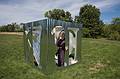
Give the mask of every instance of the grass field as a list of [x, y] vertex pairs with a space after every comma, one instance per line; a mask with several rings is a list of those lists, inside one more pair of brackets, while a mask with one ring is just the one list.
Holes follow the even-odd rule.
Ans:
[[51, 79], [120, 79], [120, 41], [113, 41], [102, 39], [97, 39], [83, 38], [82, 41], [82, 55], [81, 62], [77, 64], [63, 70], [59, 71], [50, 75], [45, 75], [40, 71], [30, 66], [24, 62], [23, 43], [23, 37], [19, 35], [6, 35], [0, 34], [0, 79], [46, 79], [50, 78]]

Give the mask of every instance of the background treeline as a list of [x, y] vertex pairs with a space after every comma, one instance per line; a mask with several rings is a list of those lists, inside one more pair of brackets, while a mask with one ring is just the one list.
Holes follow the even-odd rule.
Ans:
[[44, 16], [48, 18], [54, 19], [61, 20], [68, 22], [82, 23], [83, 27], [82, 29], [83, 37], [94, 38], [100, 38], [102, 37], [113, 40], [120, 40], [120, 17], [117, 17], [113, 18], [110, 24], [104, 24], [104, 23], [100, 18], [101, 13], [99, 9], [92, 5], [87, 4], [85, 5], [84, 6], [80, 8], [79, 13], [79, 15], [74, 17], [74, 20], [72, 17], [70, 12], [69, 11], [65, 11], [62, 9], [53, 9], [46, 12], [45, 12]]
[[103, 28], [102, 26], [102, 31], [101, 36], [111, 40], [119, 40], [120, 42], [120, 18], [113, 18], [112, 22], [111, 23], [111, 24], [106, 25], [108, 24], [104, 24]]
[[10, 24], [0, 26], [0, 32], [22, 32], [23, 30], [22, 26], [21, 28], [19, 24], [15, 23], [12, 23]]
[[[75, 18], [72, 17], [70, 12], [68, 11], [66, 11], [62, 9], [55, 9], [49, 10], [45, 12], [44, 16], [51, 19], [62, 20], [68, 22], [82, 23], [83, 27], [82, 29], [83, 37], [94, 38], [99, 38], [103, 37], [111, 40], [120, 40], [120, 17], [118, 16], [119, 17], [114, 17], [111, 22], [112, 23], [106, 24], [100, 19], [101, 13], [99, 9], [92, 5], [88, 4], [87, 4], [85, 5], [79, 9], [79, 11], [78, 16], [73, 17]], [[23, 31], [23, 27], [22, 29], [19, 24], [13, 23], [12, 24], [8, 24], [6, 25], [0, 26], [0, 31], [3, 32], [10, 32]]]

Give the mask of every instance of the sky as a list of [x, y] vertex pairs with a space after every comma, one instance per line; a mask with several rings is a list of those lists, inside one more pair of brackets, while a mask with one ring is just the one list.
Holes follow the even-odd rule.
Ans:
[[78, 15], [79, 15], [80, 7], [84, 6], [86, 4], [90, 4], [94, 5], [98, 8], [100, 9], [101, 14], [100, 19], [101, 17], [101, 21], [102, 19], [104, 23], [110, 23], [112, 19], [112, 18], [116, 17], [120, 17], [120, 0], [0, 0], [0, 25], [3, 25], [14, 22], [19, 23], [24, 23], [32, 21], [41, 20], [39, 19], [44, 19], [45, 17], [44, 18], [44, 13], [49, 10], [56, 8], [63, 9], [66, 11], [70, 11], [72, 15], [73, 18]]

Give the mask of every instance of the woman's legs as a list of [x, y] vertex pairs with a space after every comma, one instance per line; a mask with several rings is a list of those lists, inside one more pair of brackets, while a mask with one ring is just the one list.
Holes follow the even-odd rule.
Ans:
[[61, 49], [60, 48], [58, 55], [58, 66], [64, 66], [64, 51]]

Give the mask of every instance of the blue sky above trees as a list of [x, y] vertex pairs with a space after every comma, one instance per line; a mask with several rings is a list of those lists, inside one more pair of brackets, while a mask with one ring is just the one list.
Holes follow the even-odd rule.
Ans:
[[73, 17], [79, 14], [80, 7], [81, 7], [86, 4], [90, 4], [94, 5], [98, 8], [100, 9], [101, 13], [101, 20], [102, 20], [106, 23], [110, 23], [112, 19], [112, 18], [116, 17], [120, 17], [120, 0], [0, 0], [0, 25], [5, 24], [7, 24], [13, 22], [21, 23], [30, 21], [39, 20], [44, 18], [44, 13], [49, 10], [51, 9], [58, 8], [63, 9], [67, 11], [70, 11], [72, 15], [72, 17]]

